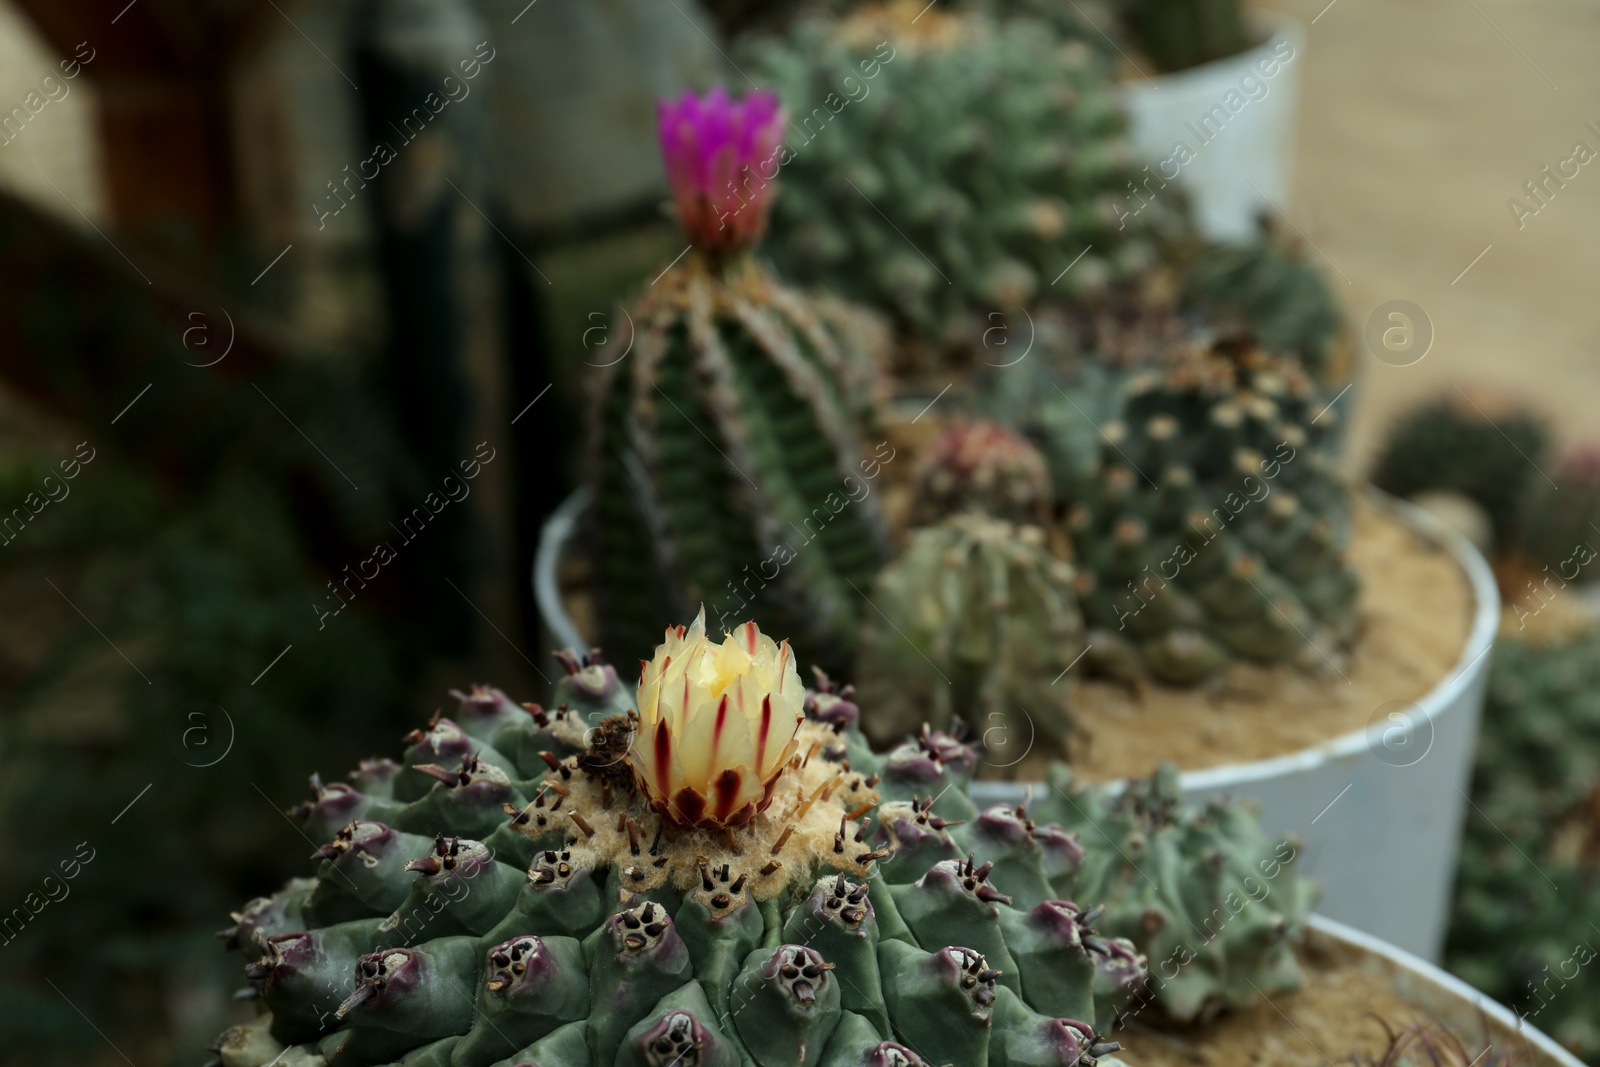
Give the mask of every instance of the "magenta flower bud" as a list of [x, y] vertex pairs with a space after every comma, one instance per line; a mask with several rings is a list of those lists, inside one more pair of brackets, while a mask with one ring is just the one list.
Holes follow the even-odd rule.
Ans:
[[703, 251], [736, 252], [753, 244], [764, 231], [781, 149], [784, 117], [776, 94], [758, 90], [735, 102], [720, 85], [701, 98], [688, 91], [676, 100], [662, 100], [659, 106], [659, 134], [665, 166], [683, 227], [690, 240]]

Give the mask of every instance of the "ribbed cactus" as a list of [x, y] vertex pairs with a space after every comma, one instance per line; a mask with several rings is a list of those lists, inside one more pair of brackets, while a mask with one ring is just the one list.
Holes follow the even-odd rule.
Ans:
[[577, 709], [626, 706], [628, 695], [585, 666], [562, 685], [587, 703], [546, 711], [483, 688], [464, 695], [455, 714], [416, 734], [403, 763], [366, 764], [349, 787], [325, 787], [300, 814], [319, 848], [317, 875], [244, 907], [225, 936], [242, 954], [262, 1015], [218, 1040], [223, 1067], [394, 1065], [409, 1067], [933, 1067], [1089, 1067], [1118, 1047], [1097, 1037], [1146, 976], [1134, 946], [1095, 935], [1092, 917], [1053, 888], [1083, 857], [1065, 833], [1001, 812], [977, 816], [962, 790], [978, 758], [972, 748], [930, 731], [878, 758], [867, 750], [848, 691], [803, 690], [791, 653], [747, 623], [717, 645], [697, 624], [673, 629], [641, 673], [637, 706], [590, 723]]
[[1074, 596], [1072, 567], [1053, 554], [1044, 530], [968, 511], [915, 531], [905, 551], [885, 568], [873, 590], [870, 610], [864, 621], [857, 675], [868, 713], [864, 727], [883, 742], [926, 722], [945, 730], [965, 722], [995, 748], [1020, 751], [1035, 735], [1063, 740], [1071, 731], [1070, 702], [1073, 680], [1061, 677], [1083, 649], [1082, 623]]
[[1052, 494], [1049, 468], [1040, 452], [1025, 438], [994, 422], [976, 421], [955, 424], [933, 441], [919, 462], [912, 521], [919, 525], [934, 522], [955, 512], [974, 511], [1020, 523], [1043, 524], [1051, 518]]
[[642, 657], [652, 644], [662, 605], [685, 620], [704, 602], [717, 617], [751, 617], [796, 636], [823, 662], [838, 664], [855, 626], [860, 601], [886, 550], [870, 481], [893, 452], [886, 444], [873, 454], [864, 443], [880, 397], [873, 347], [885, 344], [885, 334], [862, 313], [831, 299], [812, 300], [783, 286], [747, 252], [763, 228], [772, 187], [760, 177], [781, 146], [782, 116], [773, 97], [759, 93], [735, 104], [717, 89], [703, 101], [690, 96], [662, 107], [661, 136], [681, 215], [693, 247], [651, 284], [617, 330], [631, 330], [632, 350], [604, 372], [593, 422], [590, 547], [599, 592], [602, 642], [620, 660]]
[[1101, 292], [1111, 280], [1136, 274], [1155, 261], [1159, 244], [1185, 230], [1178, 196], [1160, 197], [1145, 210], [1123, 218], [1131, 184], [1142, 176], [1128, 145], [1106, 62], [1081, 41], [1066, 41], [1030, 20], [993, 21], [979, 13], [895, 4], [863, 6], [843, 20], [803, 22], [786, 39], [755, 42], [746, 67], [751, 76], [775, 86], [790, 111], [790, 153], [781, 172], [786, 191], [775, 210], [769, 251], [788, 275], [891, 311], [901, 327], [935, 347], [974, 344], [996, 313], [1009, 313], [1048, 295], [1070, 300]]
[[1195, 252], [1184, 277], [1180, 302], [1184, 309], [1223, 329], [1241, 328], [1251, 331], [1268, 350], [1295, 353], [1319, 382], [1328, 383], [1350, 372], [1340, 354], [1342, 315], [1321, 269], [1307, 256], [1305, 243], [1296, 236], [1274, 234], [1266, 223], [1258, 240], [1236, 244], [1207, 246]]
[[1409, 409], [1392, 425], [1372, 467], [1371, 480], [1377, 487], [1402, 498], [1437, 489], [1460, 492], [1477, 502], [1488, 514], [1500, 545], [1510, 542], [1516, 526], [1516, 514], [1532, 484], [1541, 478], [1538, 468], [1544, 464], [1551, 440], [1545, 418], [1519, 402], [1489, 391], [1453, 389]]
[[1178, 1022], [1206, 1021], [1223, 1010], [1254, 1006], [1261, 995], [1296, 988], [1303, 978], [1295, 953], [1316, 894], [1315, 885], [1296, 873], [1299, 842], [1264, 834], [1253, 812], [1237, 801], [1213, 801], [1197, 807], [1184, 802], [1175, 766], [1165, 765], [1149, 779], [1134, 781], [1121, 790], [1079, 784], [1064, 765], [1053, 765], [1048, 788], [1029, 809], [1033, 818], [1052, 821], [1081, 841], [1087, 855], [1067, 888], [1078, 898], [1102, 904], [1098, 923], [1111, 934], [1129, 939], [1149, 959], [1149, 996], [1160, 1011]]
[[1178, 71], [1239, 54], [1257, 42], [1249, 31], [1243, 0], [1127, 0], [1122, 17], [1134, 46], [1162, 72]]
[[1344, 560], [1349, 533], [1349, 497], [1324, 443], [1336, 416], [1296, 361], [1236, 342], [1183, 345], [1170, 353], [1161, 369], [1141, 373], [1127, 385], [1120, 422], [1105, 424], [1100, 472], [1071, 519], [1093, 666], [1117, 675], [1147, 674], [1169, 684], [1196, 684], [1236, 658], [1267, 664], [1291, 662], [1312, 670], [1336, 671], [1343, 649], [1356, 632], [1358, 581]]

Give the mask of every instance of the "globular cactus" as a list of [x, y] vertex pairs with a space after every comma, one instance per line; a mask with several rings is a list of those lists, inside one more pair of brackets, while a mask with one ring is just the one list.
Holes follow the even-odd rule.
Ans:
[[1513, 540], [1518, 510], [1546, 460], [1551, 438], [1545, 419], [1527, 406], [1502, 394], [1455, 388], [1410, 408], [1394, 422], [1372, 465], [1371, 482], [1382, 490], [1404, 498], [1435, 490], [1460, 492], [1479, 504], [1488, 513], [1499, 548]]
[[[878, 758], [866, 746], [850, 690], [803, 690], [791, 652], [746, 623], [719, 644], [704, 637], [703, 619], [671, 630], [641, 674], [636, 707], [591, 723], [574, 707], [517, 707], [492, 688], [465, 693], [455, 719], [440, 719], [414, 739], [403, 764], [367, 764], [350, 790], [322, 790], [305, 814], [308, 832], [333, 839], [318, 851], [318, 873], [241, 909], [226, 937], [243, 954], [260, 1017], [222, 1035], [217, 1047], [223, 1067], [394, 1065], [398, 1067], [930, 1067], [939, 1063], [996, 1067], [1090, 1067], [1118, 1047], [1099, 1038], [1145, 978], [1144, 961], [1130, 943], [1097, 935], [1092, 916], [1052, 888], [1082, 857], [1061, 830], [995, 814], [978, 818], [963, 790], [978, 758], [972, 748], [931, 730]], [[575, 673], [563, 689], [595, 694]], [[330, 820], [354, 811], [354, 820], [329, 833]]]
[[[1600, 446], [1589, 445], [1568, 451], [1550, 470], [1550, 482], [1536, 476], [1531, 483], [1516, 520], [1515, 551], [1533, 574], [1529, 580], [1542, 600], [1572, 584], [1590, 584], [1600, 575], [1600, 567], [1592, 566], [1600, 552]], [[1512, 595], [1524, 592], [1514, 589]]]
[[1295, 953], [1316, 895], [1315, 885], [1296, 873], [1300, 843], [1263, 833], [1253, 812], [1237, 801], [1211, 801], [1200, 807], [1184, 802], [1175, 766], [1165, 764], [1149, 779], [1133, 781], [1120, 790], [1080, 784], [1063, 764], [1052, 765], [1048, 788], [1029, 806], [1032, 818], [1051, 821], [1081, 841], [1086, 856], [1071, 879], [1058, 885], [1079, 899], [1099, 902], [1098, 925], [1112, 935], [1129, 939], [1150, 962], [1148, 996], [1163, 1015], [1182, 1023], [1204, 1022], [1225, 1010], [1248, 1008], [1264, 994], [1297, 988], [1303, 977]]
[[1321, 269], [1307, 256], [1305, 243], [1296, 236], [1274, 234], [1264, 221], [1261, 235], [1254, 241], [1205, 247], [1196, 251], [1185, 272], [1179, 301], [1184, 310], [1219, 328], [1248, 330], [1269, 350], [1296, 354], [1317, 381], [1329, 384], [1349, 373], [1341, 346], [1342, 315]]
[[1029, 19], [995, 21], [980, 12], [901, 3], [863, 6], [841, 21], [805, 21], [784, 39], [756, 42], [745, 69], [777, 89], [791, 113], [791, 153], [782, 170], [786, 193], [775, 209], [769, 251], [788, 275], [890, 311], [902, 330], [934, 353], [975, 343], [995, 313], [1012, 314], [1046, 296], [1079, 301], [1153, 265], [1163, 244], [1184, 234], [1188, 225], [1176, 190], [1136, 214], [1126, 211], [1132, 183], [1140, 179], [1105, 60], [1080, 40], [1065, 40]]
[[990, 747], [1020, 750], [1036, 735], [1061, 740], [1070, 735], [1073, 680], [1062, 676], [1084, 648], [1072, 567], [1053, 553], [1044, 530], [968, 511], [914, 531], [907, 549], [884, 569], [872, 591], [870, 612], [864, 620], [857, 675], [868, 713], [865, 725], [872, 737], [887, 741], [925, 721], [942, 730], [963, 722], [984, 736]]
[[1019, 523], [1043, 524], [1051, 518], [1052, 496], [1050, 473], [1042, 454], [1025, 438], [995, 422], [975, 421], [956, 424], [937, 437], [920, 458], [912, 521], [918, 525], [934, 522], [948, 515], [966, 511], [975, 511]]
[[764, 227], [784, 119], [774, 97], [760, 92], [734, 103], [721, 91], [662, 104], [660, 136], [679, 210], [692, 245], [680, 262], [667, 267], [626, 315], [633, 340], [631, 352], [603, 372], [592, 422], [589, 545], [598, 587], [602, 644], [621, 659], [642, 656], [650, 649], [661, 605], [685, 620], [704, 602], [718, 617], [751, 617], [802, 639], [824, 663], [840, 662], [856, 623], [860, 599], [888, 548], [869, 483], [893, 452], [886, 444], [870, 455], [864, 447], [881, 395], [872, 347], [886, 344], [884, 331], [835, 299], [811, 299], [783, 286], [748, 252]]
[[1139, 374], [1127, 385], [1119, 422], [1104, 424], [1100, 472], [1071, 519], [1093, 666], [1116, 675], [1148, 675], [1171, 685], [1195, 684], [1219, 672], [1235, 659], [1332, 672], [1358, 627], [1358, 580], [1344, 558], [1350, 531], [1349, 498], [1325, 444], [1336, 416], [1297, 362], [1237, 341], [1186, 344], [1171, 352], [1161, 368]]
[[1492, 660], [1471, 792], [1473, 806], [1465, 823], [1445, 958], [1448, 969], [1510, 1008], [1590, 1063], [1600, 1062], [1600, 1022], [1591, 1006], [1600, 1001], [1600, 969], [1593, 966], [1600, 938], [1581, 934], [1600, 922], [1600, 632], [1592, 631], [1548, 644], [1502, 637]]

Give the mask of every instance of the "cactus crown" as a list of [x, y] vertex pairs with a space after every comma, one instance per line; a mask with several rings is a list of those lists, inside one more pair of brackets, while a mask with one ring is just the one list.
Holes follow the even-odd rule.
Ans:
[[930, 522], [956, 512], [973, 510], [1013, 521], [1041, 524], [1050, 519], [1052, 496], [1050, 474], [1043, 456], [1028, 440], [995, 422], [979, 421], [954, 425], [935, 440], [920, 461], [915, 509], [919, 522]]

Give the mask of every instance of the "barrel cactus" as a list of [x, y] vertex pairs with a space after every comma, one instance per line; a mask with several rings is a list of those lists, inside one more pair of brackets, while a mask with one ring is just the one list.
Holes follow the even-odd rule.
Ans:
[[1350, 532], [1349, 499], [1325, 443], [1336, 416], [1297, 361], [1236, 340], [1186, 344], [1172, 351], [1161, 369], [1143, 372], [1128, 384], [1119, 422], [1105, 425], [1100, 472], [1070, 520], [1078, 553], [1084, 614], [1090, 627], [1091, 665], [1119, 676], [1135, 671], [1173, 685], [1195, 684], [1215, 674], [1236, 658], [1265, 664], [1292, 663], [1314, 670], [1338, 671], [1342, 651], [1358, 629], [1358, 580], [1344, 558]]
[[1080, 860], [1080, 850], [1056, 829], [976, 816], [962, 789], [978, 758], [972, 748], [931, 730], [877, 758], [867, 749], [849, 689], [803, 689], [791, 652], [746, 623], [719, 643], [706, 638], [703, 620], [669, 630], [631, 695], [600, 664], [572, 659], [554, 711], [514, 704], [493, 688], [462, 693], [458, 710], [414, 735], [402, 762], [366, 763], [347, 785], [323, 787], [299, 815], [323, 839], [316, 875], [242, 908], [225, 938], [244, 955], [259, 1018], [226, 1032], [216, 1045], [223, 1067], [391, 1065], [410, 1067], [876, 1067], [1093, 1065], [1118, 1047], [1098, 1037], [1145, 978], [1144, 962], [1130, 943], [1098, 937], [1087, 912], [1050, 888]]
[[1084, 648], [1072, 567], [1053, 553], [1046, 532], [1037, 526], [1019, 525], [976, 512], [965, 512], [913, 532], [909, 546], [881, 574], [870, 599], [874, 609], [864, 622], [858, 673], [859, 687], [869, 711], [865, 725], [874, 737], [886, 741], [925, 721], [943, 730], [962, 723], [981, 733], [999, 762], [1008, 762], [1037, 736], [1063, 741], [1071, 732], [1070, 706], [1074, 680], [1062, 677]]
[[1249, 29], [1245, 4], [1240, 0], [1128, 0], [1124, 6], [1123, 19], [1135, 48], [1163, 73], [1183, 70], [1239, 54], [1255, 44], [1256, 38]]
[[1316, 895], [1315, 885], [1296, 872], [1300, 842], [1263, 833], [1254, 813], [1243, 802], [1217, 799], [1196, 807], [1184, 802], [1176, 768], [1170, 764], [1120, 790], [1084, 785], [1062, 764], [1049, 770], [1049, 789], [1029, 808], [1032, 819], [1050, 821], [1082, 841], [1087, 855], [1069, 885], [1072, 893], [1105, 906], [1098, 921], [1109, 933], [1129, 939], [1150, 960], [1149, 998], [1163, 1016], [1182, 1023], [1203, 1022], [1228, 1009], [1248, 1008], [1264, 994], [1298, 988], [1303, 978], [1295, 953]]
[[1546, 421], [1539, 413], [1500, 392], [1455, 388], [1412, 407], [1395, 421], [1372, 466], [1371, 481], [1379, 488], [1403, 498], [1438, 489], [1460, 492], [1477, 502], [1488, 513], [1500, 548], [1514, 537], [1517, 513], [1545, 461], [1551, 438]]
[[928, 523], [957, 512], [976, 511], [1017, 522], [1039, 524], [1049, 521], [1053, 507], [1050, 473], [1043, 456], [1026, 438], [992, 421], [974, 421], [955, 424], [934, 440], [919, 462], [913, 522]]
[[734, 103], [720, 89], [661, 105], [660, 131], [667, 168], [691, 247], [653, 282], [617, 330], [632, 330], [632, 351], [603, 372], [592, 422], [590, 548], [599, 592], [602, 643], [617, 657], [642, 657], [652, 645], [660, 605], [685, 620], [704, 602], [720, 618], [752, 616], [801, 640], [823, 662], [839, 663], [856, 622], [860, 598], [887, 550], [870, 484], [894, 449], [864, 450], [881, 395], [872, 349], [884, 345], [885, 333], [861, 312], [832, 299], [811, 299], [782, 285], [749, 252], [766, 224], [784, 119], [774, 96], [760, 92]]
[[1532, 573], [1528, 581], [1529, 589], [1511, 590], [1513, 595], [1533, 593], [1531, 608], [1562, 590], [1568, 583], [1593, 584], [1600, 567], [1591, 566], [1600, 552], [1600, 447], [1592, 444], [1569, 451], [1552, 467], [1550, 482], [1534, 477], [1516, 519], [1515, 550]]
[[1276, 234], [1264, 222], [1261, 235], [1253, 241], [1204, 247], [1196, 252], [1186, 269], [1180, 301], [1186, 310], [1223, 329], [1241, 327], [1252, 332], [1266, 348], [1298, 355], [1315, 379], [1328, 384], [1348, 373], [1341, 347], [1342, 314], [1321, 270], [1308, 256], [1304, 241], [1295, 236]]
[[1083, 298], [1154, 263], [1160, 245], [1184, 232], [1185, 218], [1175, 191], [1132, 214], [1133, 185], [1144, 177], [1132, 154], [1106, 62], [1080, 40], [1065, 40], [1028, 19], [993, 20], [980, 13], [914, 4], [867, 4], [840, 20], [805, 21], [784, 38], [754, 42], [746, 70], [776, 88], [789, 109], [796, 134], [782, 172], [787, 192], [775, 208], [770, 252], [789, 275], [890, 310], [903, 331], [935, 351], [974, 343], [997, 314], [1011, 314], [1043, 297]]

